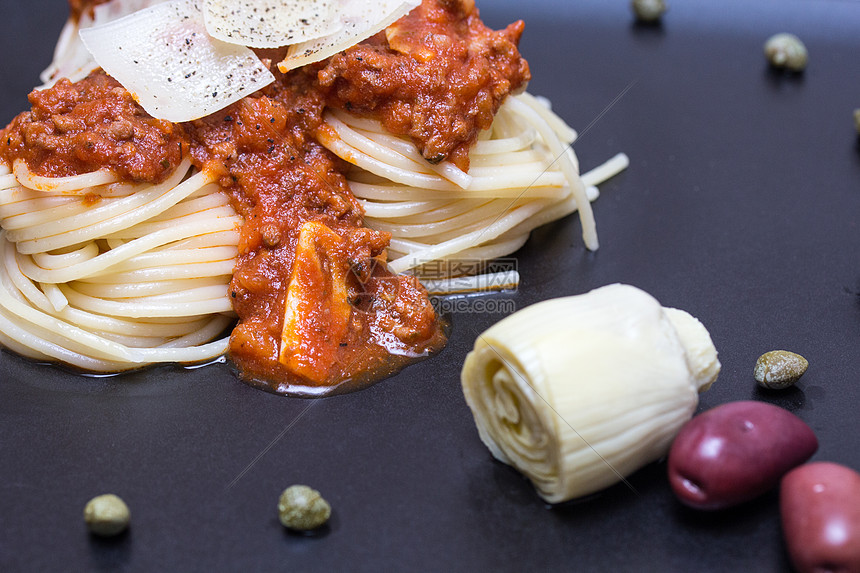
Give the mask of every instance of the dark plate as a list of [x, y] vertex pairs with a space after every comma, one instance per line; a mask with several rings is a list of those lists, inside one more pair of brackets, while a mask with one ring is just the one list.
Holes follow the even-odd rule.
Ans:
[[[494, 461], [479, 439], [459, 386], [459, 369], [477, 334], [502, 317], [502, 313], [455, 313], [451, 342], [441, 354], [363, 392], [314, 401], [279, 397], [245, 386], [222, 363], [193, 370], [165, 367], [111, 379], [84, 378], [2, 353], [0, 364], [0, 571], [422, 570], [787, 571], [775, 494], [735, 510], [705, 516], [681, 508], [667, 487], [664, 462], [652, 464], [619, 485], [583, 501], [549, 509], [516, 472]], [[631, 168], [602, 187], [595, 209], [602, 246], [596, 254], [585, 251], [574, 217], [540, 229], [516, 256], [523, 279], [519, 293], [497, 297], [518, 307], [620, 281], [640, 286], [666, 305], [687, 309], [709, 328], [724, 366], [719, 381], [701, 399], [700, 410], [731, 400], [757, 399], [785, 406], [809, 423], [821, 441], [815, 458], [860, 467], [859, 370], [860, 362], [860, 154], [851, 111], [860, 105], [860, 3], [847, 1], [674, 0], [661, 28], [634, 26], [627, 1], [567, 0], [522, 2], [483, 0], [484, 19], [496, 28], [520, 16], [528, 23], [521, 47], [533, 69], [531, 92], [551, 97], [558, 112], [584, 134], [575, 147], [586, 169], [623, 150], [631, 157]], [[2, 1], [2, 123], [26, 106], [25, 96], [47, 61], [66, 13], [63, 1]], [[275, 506], [280, 490], [295, 482], [318, 487], [335, 507], [329, 527], [315, 538], [288, 534], [278, 524]], [[757, 355], [780, 347], [804, 354], [812, 365], [797, 389], [780, 394], [758, 391], [751, 375]], [[133, 525], [124, 537], [106, 542], [88, 536], [82, 520], [84, 502], [103, 491], [119, 493], [132, 507]], [[785, 30], [801, 35], [810, 51], [807, 73], [793, 77], [770, 72], [761, 51], [766, 37]]]

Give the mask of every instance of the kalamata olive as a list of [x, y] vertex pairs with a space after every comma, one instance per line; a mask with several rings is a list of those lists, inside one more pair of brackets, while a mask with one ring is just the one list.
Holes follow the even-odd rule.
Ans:
[[776, 486], [782, 476], [791, 469], [809, 459], [818, 448], [818, 441], [812, 430], [800, 419], [786, 410], [764, 402], [738, 401], [718, 406], [695, 417], [683, 426], [671, 446], [668, 459], [668, 474], [671, 487], [681, 502], [697, 509], [713, 510], [726, 508], [755, 498]]
[[792, 561], [799, 573], [860, 573], [860, 473], [841, 465], [828, 462], [816, 462], [795, 468], [783, 477], [780, 488], [780, 505], [784, 538]]

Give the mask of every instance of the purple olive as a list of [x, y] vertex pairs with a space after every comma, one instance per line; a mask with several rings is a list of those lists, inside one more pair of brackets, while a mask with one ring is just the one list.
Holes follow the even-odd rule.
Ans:
[[775, 487], [785, 473], [809, 459], [818, 447], [818, 441], [812, 430], [800, 419], [786, 410], [767, 403], [751, 401], [737, 401], [718, 406], [693, 418], [682, 427], [671, 447], [668, 459], [668, 472], [670, 484], [679, 500], [690, 507], [706, 510], [718, 510], [749, 501]]
[[801, 573], [860, 573], [860, 473], [842, 465], [826, 462], [817, 462], [798, 467], [785, 475], [781, 482], [780, 499], [783, 532], [788, 550], [795, 568]]

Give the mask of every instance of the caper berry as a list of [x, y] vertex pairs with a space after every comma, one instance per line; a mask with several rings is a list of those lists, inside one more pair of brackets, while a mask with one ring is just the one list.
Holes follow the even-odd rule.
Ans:
[[128, 527], [130, 519], [130, 512], [128, 507], [122, 499], [113, 494], [98, 495], [89, 501], [84, 508], [84, 519], [91, 532], [101, 536], [113, 536], [122, 532]]
[[764, 52], [771, 66], [797, 72], [803, 71], [807, 65], [808, 57], [808, 53], [806, 48], [802, 41], [795, 35], [787, 33], [781, 33], [773, 36], [766, 41], [764, 48]]
[[801, 355], [782, 350], [768, 352], [759, 357], [755, 365], [754, 374], [755, 379], [761, 386], [771, 389], [783, 389], [795, 384], [806, 371], [808, 367], [808, 361]]
[[631, 5], [637, 19], [642, 22], [653, 23], [658, 21], [667, 10], [667, 6], [664, 0], [632, 0]]
[[303, 485], [293, 485], [284, 490], [279, 499], [278, 510], [280, 522], [286, 527], [293, 530], [304, 531], [316, 529], [327, 523], [331, 513], [331, 507], [318, 491]]

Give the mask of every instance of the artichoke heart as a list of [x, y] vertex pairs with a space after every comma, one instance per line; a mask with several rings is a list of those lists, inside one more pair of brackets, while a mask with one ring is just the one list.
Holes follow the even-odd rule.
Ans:
[[666, 454], [675, 435], [692, 416], [698, 403], [698, 394], [714, 383], [720, 368], [716, 350], [704, 325], [683, 310], [664, 308], [650, 294], [630, 285], [612, 284], [584, 294], [537, 303], [510, 316], [480, 334], [460, 373], [465, 398], [471, 409], [482, 441], [497, 459], [516, 468], [531, 480], [541, 497], [551, 503], [558, 503], [602, 490]]

